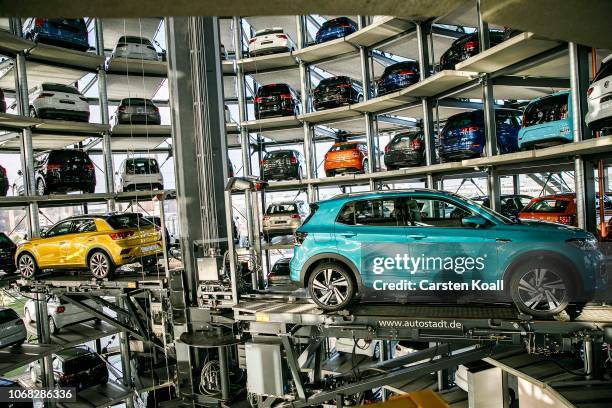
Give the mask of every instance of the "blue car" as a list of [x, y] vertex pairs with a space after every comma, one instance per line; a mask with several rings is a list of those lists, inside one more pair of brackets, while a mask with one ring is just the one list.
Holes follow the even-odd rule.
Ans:
[[[485, 135], [484, 114], [482, 110], [475, 110], [454, 115], [449, 118], [440, 134], [438, 150], [440, 158], [447, 161], [460, 160], [480, 156], [483, 152], [485, 145]], [[512, 109], [496, 109], [495, 114], [498, 148], [502, 154], [518, 151], [517, 137], [520, 127], [521, 111]]]
[[418, 61], [406, 61], [404, 62], [399, 62], [386, 67], [383, 73], [376, 83], [378, 96], [380, 96], [396, 91], [409, 86], [419, 81], [420, 78]]
[[352, 20], [347, 17], [339, 17], [328, 21], [327, 21], [321, 25], [321, 27], [317, 33], [315, 39], [316, 44], [323, 43], [332, 40], [344, 37], [357, 31], [357, 24]]
[[548, 317], [563, 311], [570, 302], [581, 302], [592, 298], [593, 292], [604, 286], [603, 257], [592, 234], [574, 227], [535, 221], [513, 221], [470, 200], [452, 193], [424, 189], [346, 194], [312, 204], [310, 216], [296, 232], [296, 244], [290, 266], [290, 279], [307, 288], [314, 302], [325, 311], [345, 309], [355, 299], [380, 302], [383, 297], [394, 295], [394, 301], [411, 301], [441, 293], [443, 301], [458, 293], [470, 296], [470, 301], [513, 301], [521, 310], [535, 316]]
[[24, 32], [25, 38], [37, 43], [43, 43], [86, 52], [89, 48], [87, 27], [84, 19], [55, 19], [29, 18], [24, 25]]
[[564, 91], [536, 99], [530, 102], [525, 109], [523, 120], [523, 126], [518, 135], [518, 145], [520, 149], [527, 149], [535, 147], [544, 147], [573, 141], [572, 110], [571, 100], [569, 91]]

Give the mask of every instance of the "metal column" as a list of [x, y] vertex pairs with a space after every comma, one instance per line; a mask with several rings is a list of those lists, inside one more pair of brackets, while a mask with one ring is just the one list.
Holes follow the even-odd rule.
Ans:
[[[237, 93], [239, 120], [240, 124], [248, 120], [247, 116], [246, 90], [244, 70], [242, 64], [236, 64], [237, 88]], [[249, 176], [252, 172], [249, 134], [246, 128], [240, 126], [240, 141], [242, 158], [243, 172], [243, 176]], [[237, 62], [243, 58], [243, 53], [242, 38], [243, 34], [241, 17], [233, 17], [233, 39], [235, 50], [235, 58]], [[248, 210], [245, 215], [246, 216], [248, 235], [248, 246], [253, 245], [254, 237], [259, 234], [255, 234], [252, 214]], [[250, 209], [252, 204], [250, 192], [245, 191], [244, 196], [245, 204], [245, 208]]]
[[[21, 151], [21, 162], [23, 182], [24, 189], [26, 196], [32, 196], [36, 194], [36, 190], [34, 170], [34, 159], [32, 139], [32, 132], [30, 128], [24, 128], [20, 137]], [[16, 74], [14, 75], [18, 113], [23, 116], [29, 116], [29, 91], [27, 78], [25, 54], [22, 50], [15, 55], [15, 64]], [[39, 231], [38, 204], [33, 202], [28, 205], [27, 216], [28, 214], [28, 237], [39, 237]], [[22, 36], [22, 27], [20, 18], [11, 18], [11, 28], [16, 36]]]
[[[364, 113], [366, 136], [368, 155], [368, 167], [366, 171], [371, 174], [375, 172], [377, 168], [377, 148], [374, 136], [374, 122], [372, 113]], [[360, 55], [361, 73], [362, 78], [363, 94], [364, 101], [370, 100], [370, 92], [371, 74], [368, 61], [369, 55], [369, 51], [367, 47], [359, 46]], [[360, 29], [366, 25], [366, 21], [365, 16], [359, 16], [359, 27]], [[375, 183], [373, 179], [369, 179], [369, 184], [370, 190], [375, 190]]]
[[[435, 133], [433, 119], [433, 110], [432, 101], [424, 96], [421, 100], [423, 112], [423, 119], [422, 128], [424, 133], [425, 151], [425, 165], [430, 167], [433, 163], [435, 155], [434, 151], [435, 145]], [[431, 28], [431, 22], [420, 22], [416, 24], [416, 30], [419, 54], [419, 68], [421, 81], [427, 78], [431, 72], [431, 68], [429, 56], [429, 50], [427, 38]], [[436, 187], [434, 178], [432, 174], [428, 172], [426, 180], [426, 186], [432, 189]]]
[[[133, 385], [131, 373], [130, 358], [129, 337], [127, 332], [121, 331], [119, 334], [119, 342], [121, 358], [122, 374], [122, 383], [126, 388], [132, 389]], [[125, 401], [127, 408], [134, 408], [134, 403], [132, 394], [130, 394]], [[117, 303], [120, 307], [125, 309], [127, 300], [123, 297], [117, 297]], [[128, 319], [123, 319], [123, 323], [129, 324]]]
[[[47, 305], [46, 294], [42, 293], [36, 293], [35, 309], [36, 317], [36, 325], [38, 344], [50, 344], [50, 334], [49, 319]], [[43, 387], [54, 387], [54, 379], [52, 363], [52, 358], [49, 354], [40, 361], [41, 375], [41, 382]]]
[[[573, 139], [575, 143], [593, 137], [592, 132], [585, 126], [585, 118], [587, 109], [586, 92], [589, 85], [589, 71], [588, 48], [574, 43], [569, 43], [570, 75]], [[577, 155], [574, 161], [576, 201], [578, 226], [597, 235], [595, 203], [595, 196], [594, 163]]]
[[[493, 83], [488, 74], [483, 74], [482, 79], [483, 103], [483, 111], [485, 127], [485, 140], [486, 145], [485, 150], [487, 156], [492, 157], [498, 154], [496, 133], [495, 106]], [[500, 200], [501, 190], [500, 179], [495, 168], [492, 167], [488, 169], [487, 180], [487, 190], [492, 209], [498, 211], [501, 205]], [[481, 1], [477, 0], [478, 36], [479, 36], [480, 52], [487, 50], [490, 44], [488, 24], [483, 20], [481, 10]]]
[[[314, 139], [314, 129], [309, 123], [305, 122], [303, 124], [304, 138], [303, 147], [306, 164], [306, 180], [310, 180], [316, 178], [316, 161], [314, 156], [315, 152]], [[309, 99], [310, 81], [309, 68], [304, 62], [300, 60], [299, 67], [301, 91], [300, 95], [301, 103], [301, 112], [306, 114], [309, 110]], [[298, 15], [296, 19], [297, 45], [298, 49], [302, 49], [306, 44], [305, 17]], [[317, 200], [317, 193], [315, 187], [308, 183], [307, 192], [308, 203], [311, 203]]]
[[[114, 179], [113, 160], [111, 142], [111, 137], [109, 132], [105, 131], [102, 136], [104, 173], [106, 193], [110, 194], [114, 193]], [[100, 66], [97, 70], [98, 91], [99, 105], [101, 117], [101, 123], [106, 124], [110, 123], [109, 119], [106, 74], [104, 66]], [[96, 53], [101, 56], [104, 56], [104, 45], [102, 21], [100, 18], [95, 18], [95, 24], [96, 46]], [[111, 197], [107, 203], [108, 211], [115, 211], [115, 200]]]

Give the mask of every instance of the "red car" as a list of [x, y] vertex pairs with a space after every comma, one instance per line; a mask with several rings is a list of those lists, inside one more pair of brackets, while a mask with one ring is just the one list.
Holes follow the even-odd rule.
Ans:
[[577, 221], [576, 216], [577, 212], [575, 194], [560, 194], [533, 198], [530, 202], [517, 216], [521, 219], [534, 219], [558, 223], [568, 225], [577, 226]]

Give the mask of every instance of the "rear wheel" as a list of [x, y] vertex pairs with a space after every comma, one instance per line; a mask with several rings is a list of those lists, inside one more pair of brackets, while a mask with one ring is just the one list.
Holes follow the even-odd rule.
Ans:
[[362, 169], [363, 173], [368, 173], [369, 171], [369, 161], [367, 158], [363, 160]]
[[59, 329], [56, 324], [54, 320], [50, 315], [49, 318], [49, 329], [51, 334], [57, 334], [59, 331]]
[[101, 251], [94, 251], [89, 258], [88, 266], [94, 277], [101, 279], [108, 277], [114, 270], [114, 265], [112, 261], [109, 256], [105, 253]]
[[356, 292], [356, 287], [351, 273], [344, 265], [334, 262], [325, 262], [316, 266], [314, 270], [309, 277], [308, 286], [309, 293], [316, 304], [324, 310], [335, 311], [344, 309], [350, 304], [354, 297]]
[[42, 178], [39, 178], [36, 183], [36, 190], [38, 195], [41, 196], [48, 195], [49, 193], [44, 181]]
[[513, 275], [511, 280], [510, 287], [512, 299], [518, 308], [522, 311], [528, 314], [539, 317], [551, 317], [565, 310], [569, 303], [574, 286], [560, 265], [550, 261], [534, 259], [520, 266]]
[[32, 278], [38, 273], [38, 268], [35, 260], [33, 256], [29, 253], [25, 253], [20, 255], [17, 262], [18, 267], [20, 272], [23, 277], [27, 279]]

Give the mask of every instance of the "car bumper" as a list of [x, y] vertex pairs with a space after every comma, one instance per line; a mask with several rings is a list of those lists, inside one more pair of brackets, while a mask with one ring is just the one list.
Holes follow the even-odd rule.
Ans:
[[138, 60], [142, 59], [143, 60], [158, 61], [159, 59], [157, 52], [153, 51], [148, 52], [144, 53], [125, 50], [117, 50], [113, 53], [112, 58], [133, 59]]
[[88, 191], [91, 189], [95, 188], [95, 180], [88, 179], [76, 180], [63, 180], [59, 178], [47, 178], [46, 183], [47, 189], [51, 192], [58, 192], [81, 191]]
[[0, 336], [0, 348], [6, 347], [22, 341], [26, 339], [26, 330], [24, 325], [21, 325], [19, 330], [11, 329], [11, 333], [8, 335], [4, 335]]
[[113, 251], [112, 255], [114, 264], [118, 266], [139, 262], [141, 259], [162, 254], [163, 250], [161, 240], [156, 242], [150, 242], [142, 244], [143, 245], [121, 247], [117, 246]]
[[[593, 130], [597, 131], [607, 127], [612, 127], [612, 100], [603, 103], [593, 102], [589, 102], [589, 109], [585, 119], [588, 127]], [[596, 99], [601, 99], [601, 96]]]
[[273, 44], [267, 44], [265, 45], [258, 45], [252, 49], [249, 50], [249, 56], [252, 57], [267, 55], [279, 53], [288, 52], [292, 49], [287, 45]]
[[275, 166], [270, 168], [266, 167], [263, 168], [262, 177], [263, 180], [282, 180], [294, 178], [298, 177], [298, 165], [290, 165], [288, 166]]
[[159, 115], [151, 114], [133, 114], [126, 113], [122, 114], [118, 114], [117, 119], [119, 124], [139, 124], [160, 125], [161, 120]]
[[337, 173], [348, 172], [356, 172], [363, 171], [363, 162], [359, 159], [355, 159], [353, 160], [331, 161], [326, 161], [324, 165], [324, 169], [326, 172], [333, 171]]
[[36, 112], [39, 117], [45, 119], [70, 120], [72, 121], [87, 122], [89, 121], [90, 111], [73, 110], [44, 107], [40, 108], [36, 108]]
[[423, 155], [417, 151], [403, 151], [405, 152], [390, 155], [386, 155], [384, 159], [385, 165], [389, 167], [416, 166], [421, 164], [423, 159]]

